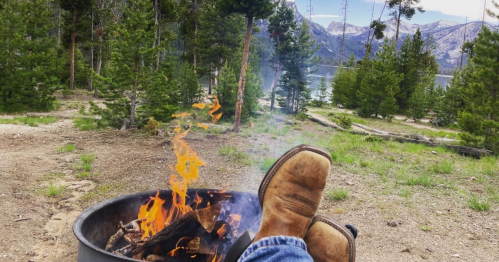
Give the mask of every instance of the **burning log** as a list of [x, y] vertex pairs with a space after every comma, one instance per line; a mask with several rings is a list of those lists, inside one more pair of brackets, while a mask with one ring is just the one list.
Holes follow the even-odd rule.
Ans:
[[[142, 221], [138, 220], [135, 220], [125, 225], [120, 221], [119, 224], [120, 229], [112, 236], [110, 238], [106, 245], [105, 250], [107, 251], [111, 250], [118, 241], [124, 236], [126, 241], [131, 244], [134, 242], [133, 237], [132, 235], [125, 236], [125, 234], [137, 234], [141, 233], [141, 230], [139, 224]], [[139, 238], [140, 240], [140, 236], [139, 234]]]
[[162, 256], [168, 252], [177, 248], [177, 243], [183, 238], [188, 237], [192, 238], [204, 235], [205, 234], [210, 234], [214, 229], [220, 213], [221, 205], [220, 203], [203, 209], [188, 212], [182, 217], [177, 219], [163, 229], [151, 238], [148, 242], [138, 244], [138, 246], [131, 251], [134, 259], [142, 259], [146, 258], [151, 254]]
[[190, 262], [203, 262], [207, 261], [207, 256], [203, 255], [194, 255], [190, 257], [177, 257], [163, 256], [153, 255], [149, 255], [146, 259], [146, 261], [165, 262], [185, 262], [183, 261]]

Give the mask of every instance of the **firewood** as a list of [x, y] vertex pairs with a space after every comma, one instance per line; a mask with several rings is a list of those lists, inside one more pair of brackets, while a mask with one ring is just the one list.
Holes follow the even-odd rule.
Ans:
[[147, 242], [139, 244], [132, 252], [133, 258], [141, 260], [152, 254], [159, 255], [163, 255], [175, 249], [178, 242], [181, 238], [188, 237], [196, 237], [211, 233], [215, 227], [216, 222], [220, 213], [221, 203], [219, 203], [210, 207], [198, 210], [188, 212], [182, 217], [177, 219], [155, 235]]
[[[111, 236], [106, 245], [105, 250], [107, 251], [111, 250], [114, 246], [125, 234], [136, 233], [140, 233], [141, 231], [139, 223], [142, 222], [139, 220], [135, 220], [125, 225], [120, 221], [119, 224], [119, 230], [112, 236]], [[127, 242], [131, 244], [132, 243], [127, 240]]]
[[212, 231], [211, 234], [207, 234], [200, 237], [197, 237], [191, 240], [184, 249], [187, 254], [202, 254], [211, 255], [220, 254], [223, 249], [223, 245], [224, 239], [231, 231], [230, 225], [223, 221], [217, 221], [215, 226], [215, 230]]

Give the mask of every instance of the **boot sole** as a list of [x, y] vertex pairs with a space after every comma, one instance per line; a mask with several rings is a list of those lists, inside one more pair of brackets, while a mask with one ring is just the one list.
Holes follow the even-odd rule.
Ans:
[[297, 154], [303, 151], [309, 151], [323, 156], [327, 158], [332, 165], [332, 159], [330, 154], [326, 151], [322, 149], [313, 146], [305, 145], [300, 145], [293, 148], [288, 151], [275, 162], [266, 174], [259, 188], [259, 198], [260, 206], [263, 207], [263, 201], [266, 190], [270, 182], [275, 174], [284, 163], [292, 157]]
[[349, 247], [349, 262], [354, 262], [355, 260], [355, 253], [356, 255], [355, 246], [355, 239], [353, 233], [345, 227], [338, 222], [328, 217], [320, 215], [318, 215], [314, 217], [310, 226], [311, 227], [317, 222], [322, 222], [332, 227], [340, 232], [347, 238]]

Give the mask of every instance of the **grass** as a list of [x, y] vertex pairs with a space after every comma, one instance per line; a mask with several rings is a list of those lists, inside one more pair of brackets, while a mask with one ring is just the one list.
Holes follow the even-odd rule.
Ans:
[[428, 187], [432, 186], [434, 182], [433, 183], [433, 179], [430, 176], [426, 175], [422, 174], [424, 175], [413, 176], [409, 177], [407, 181], [407, 185], [413, 186], [420, 185], [418, 186]]
[[15, 117], [12, 119], [0, 119], [0, 124], [10, 124], [19, 125], [23, 124], [28, 125], [33, 127], [37, 127], [39, 123], [40, 124], [51, 124], [57, 122], [58, 119], [55, 117], [45, 116], [47, 117]]
[[66, 152], [71, 152], [75, 151], [76, 148], [75, 145], [69, 143], [64, 146], [57, 148], [57, 154], [63, 153]]
[[328, 192], [327, 194], [329, 198], [337, 201], [341, 201], [347, 199], [349, 195], [349, 193], [347, 189], [343, 188], [338, 188], [340, 189], [334, 189]]
[[266, 172], [269, 170], [277, 159], [275, 158], [265, 158], [261, 164], [260, 162], [259, 168], [261, 171]]
[[62, 195], [63, 193], [67, 188], [64, 186], [56, 186], [52, 184], [51, 184], [46, 187], [42, 188], [40, 188], [35, 192], [38, 194], [42, 194], [48, 197], [58, 197]]
[[488, 211], [490, 208], [490, 204], [488, 200], [486, 199], [481, 200], [478, 196], [471, 194], [468, 201], [468, 207], [476, 211], [482, 212], [484, 211]]
[[408, 188], [404, 188], [403, 190], [402, 188], [399, 194], [399, 196], [407, 198], [409, 198], [413, 195], [412, 190]]
[[434, 172], [440, 174], [449, 174], [453, 173], [454, 169], [454, 162], [450, 161], [444, 159], [438, 163], [434, 164], [431, 169]]
[[250, 165], [251, 163], [250, 155], [248, 153], [240, 151], [235, 147], [229, 146], [223, 146], [218, 149], [220, 154], [227, 157], [231, 160], [235, 161], [237, 163], [245, 165]]
[[73, 122], [75, 127], [76, 127], [81, 131], [85, 131], [96, 130], [99, 128], [96, 121], [95, 120], [91, 118], [88, 118], [76, 117]]
[[93, 168], [92, 164], [95, 158], [95, 155], [91, 153], [87, 154], [82, 154], [80, 155], [81, 165], [76, 167], [75, 170], [79, 171], [81, 172], [76, 175], [76, 178], [81, 179], [86, 178], [92, 175], [91, 172]]

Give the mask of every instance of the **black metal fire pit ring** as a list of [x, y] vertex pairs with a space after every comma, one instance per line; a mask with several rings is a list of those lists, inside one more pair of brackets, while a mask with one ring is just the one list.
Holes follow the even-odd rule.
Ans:
[[[157, 191], [145, 192], [121, 196], [101, 202], [87, 209], [80, 214], [75, 221], [73, 227], [73, 232], [79, 241], [78, 256], [78, 262], [111, 262], [132, 261], [137, 262], [142, 260], [140, 260], [114, 254], [105, 250], [98, 246], [104, 246], [102, 239], [108, 239], [117, 229], [117, 225], [116, 220], [123, 220], [125, 223], [137, 218], [137, 210], [150, 196], [154, 196]], [[234, 197], [239, 199], [244, 206], [244, 212], [251, 214], [245, 217], [260, 216], [261, 212], [258, 202], [258, 198], [256, 194], [234, 191], [226, 191], [203, 189], [189, 189], [188, 193], [191, 197], [197, 193], [205, 196], [209, 195], [214, 199], [219, 199], [222, 194], [229, 194]], [[160, 198], [168, 200], [168, 196], [171, 196], [172, 190], [160, 190]], [[122, 214], [119, 212], [126, 212], [127, 210], [129, 214]], [[128, 206], [132, 208], [123, 208], [123, 206]], [[93, 241], [88, 239], [93, 237]], [[92, 243], [99, 242], [99, 244]]]

